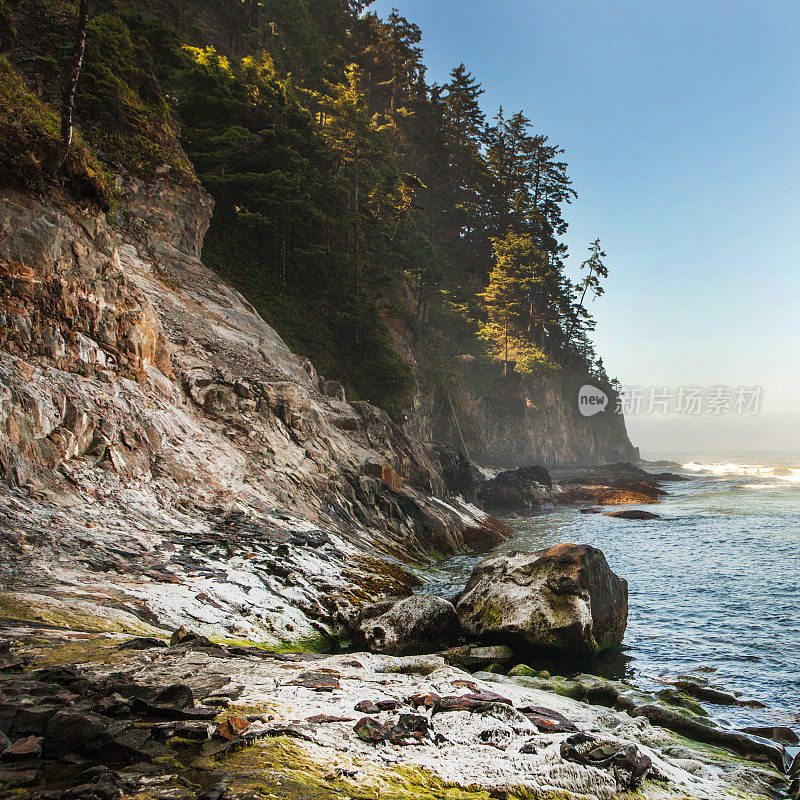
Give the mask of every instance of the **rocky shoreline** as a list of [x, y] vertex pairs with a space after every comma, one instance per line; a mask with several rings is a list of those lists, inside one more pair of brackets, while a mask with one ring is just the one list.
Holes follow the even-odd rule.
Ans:
[[758, 798], [787, 796], [788, 782], [774, 764], [782, 766], [783, 750], [764, 739], [740, 734], [732, 755], [727, 734], [706, 720], [703, 725], [715, 735], [703, 738], [663, 723], [671, 718], [690, 721], [701, 716], [687, 709], [592, 676], [564, 679], [527, 677], [518, 669], [508, 677], [488, 672], [470, 673], [448, 663], [447, 654], [400, 657], [359, 653], [324, 656], [274, 653], [244, 646], [222, 646], [184, 632], [172, 645], [157, 639], [136, 639], [19, 627], [0, 671], [0, 726], [9, 740], [0, 755], [0, 781], [14, 795], [48, 798], [184, 798], [329, 797], [565, 798], [603, 800], [614, 797], [676, 798]]
[[[4, 795], [50, 800], [290, 797], [553, 797], [598, 800], [619, 796], [698, 798], [781, 796], [785, 781], [776, 768], [741, 760], [745, 755], [779, 765], [781, 748], [750, 733], [727, 734], [682, 699], [676, 708], [617, 683], [528, 675], [519, 664], [505, 676], [509, 641], [589, 655], [621, 641], [627, 605], [624, 581], [603, 571], [598, 552], [564, 550], [548, 561], [539, 554], [520, 555], [520, 565], [489, 570], [461, 599], [419, 599], [417, 568], [454, 553], [490, 551], [510, 534], [494, 514], [570, 503], [611, 514], [620, 504], [657, 504], [671, 476], [624, 464], [561, 471], [530, 465], [487, 477], [455, 449], [423, 441], [373, 405], [353, 399], [295, 355], [242, 297], [201, 264], [200, 249], [213, 204], [196, 183], [119, 177], [120, 204], [113, 221], [55, 191], [46, 197], [4, 190], [0, 207], [0, 596], [0, 783]], [[420, 655], [391, 655], [397, 627], [410, 617], [420, 623], [411, 639]], [[535, 602], [537, 627], [522, 630], [511, 610]], [[603, 431], [588, 437], [599, 448]]]

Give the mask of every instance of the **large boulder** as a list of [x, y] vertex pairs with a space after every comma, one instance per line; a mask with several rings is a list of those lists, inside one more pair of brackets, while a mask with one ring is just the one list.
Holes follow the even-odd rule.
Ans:
[[546, 468], [536, 465], [530, 465], [498, 473], [495, 477], [479, 485], [475, 494], [476, 500], [482, 508], [495, 512], [504, 512], [536, 508], [551, 500], [552, 479]]
[[513, 645], [579, 656], [594, 655], [621, 642], [626, 628], [628, 609], [627, 583], [611, 571], [602, 552], [588, 545], [562, 544], [533, 553], [515, 552], [488, 558], [475, 567], [465, 589], [456, 601], [456, 608], [465, 633], [485, 640], [504, 641]]
[[442, 650], [456, 643], [463, 633], [453, 604], [440, 597], [419, 594], [395, 602], [387, 601], [363, 609], [354, 637], [354, 646], [371, 652], [392, 655], [414, 655]]

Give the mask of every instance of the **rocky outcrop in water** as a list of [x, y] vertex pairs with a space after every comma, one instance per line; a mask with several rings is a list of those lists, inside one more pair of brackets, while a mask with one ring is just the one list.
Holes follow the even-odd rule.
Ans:
[[536, 464], [502, 472], [478, 486], [475, 494], [476, 500], [482, 507], [497, 512], [516, 511], [525, 509], [536, 508], [553, 499], [551, 476], [547, 470]]
[[667, 473], [653, 474], [630, 463], [623, 462], [609, 465], [574, 468], [565, 468], [554, 470], [552, 474], [553, 481], [560, 487], [560, 502], [573, 503], [587, 503], [601, 505], [616, 505], [634, 503], [656, 503], [667, 493], [659, 484], [666, 480], [684, 480], [683, 476]]
[[602, 552], [587, 545], [563, 544], [533, 553], [514, 553], [490, 557], [476, 566], [465, 588], [456, 601], [456, 608], [464, 630], [470, 635], [490, 640], [502, 640], [525, 647], [577, 656], [594, 655], [621, 642], [626, 628], [628, 611], [627, 583], [611, 571]]
[[604, 516], [621, 519], [636, 520], [649, 520], [660, 519], [659, 515], [651, 512], [639, 509], [625, 509], [620, 511], [606, 512]]
[[687, 480], [683, 476], [667, 473], [652, 474], [629, 463], [619, 463], [585, 468], [560, 468], [551, 472], [538, 465], [530, 465], [500, 472], [491, 478], [474, 480], [465, 491], [465, 496], [472, 498], [483, 508], [494, 513], [518, 512], [536, 509], [548, 504], [572, 504], [591, 503], [606, 506], [633, 503], [656, 503], [667, 493], [659, 484], [664, 481]]

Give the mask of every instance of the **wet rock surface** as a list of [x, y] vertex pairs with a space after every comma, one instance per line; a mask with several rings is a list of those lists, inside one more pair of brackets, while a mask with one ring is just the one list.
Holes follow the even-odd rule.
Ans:
[[486, 639], [504, 640], [522, 646], [574, 655], [591, 655], [621, 643], [627, 622], [628, 604], [627, 584], [611, 571], [601, 551], [586, 545], [564, 544], [533, 553], [518, 552], [490, 557], [476, 566], [464, 590], [457, 599], [456, 608], [464, 630], [470, 635]]
[[[716, 751], [703, 750], [655, 725], [633, 705], [612, 712], [529, 684], [531, 678], [466, 673], [433, 656], [405, 658], [359, 653], [314, 658], [269, 652], [219, 655], [200, 645], [182, 644], [148, 650], [120, 649], [118, 638], [98, 637], [102, 652], [68, 633], [17, 630], [17, 651], [31, 660], [27, 671], [1, 674], [0, 728], [8, 740], [0, 760], [0, 793], [14, 787], [25, 797], [59, 800], [128, 797], [168, 800], [199, 797], [240, 799], [267, 796], [277, 784], [293, 798], [317, 792], [358, 796], [436, 794], [436, 787], [447, 784], [476, 799], [517, 786], [530, 793], [594, 800], [607, 800], [637, 788], [643, 797], [718, 800], [734, 792], [745, 798], [776, 796], [783, 786], [781, 775], [762, 763], [747, 764]], [[68, 667], [40, 666], [70, 644], [73, 653], [92, 657]], [[232, 700], [227, 709], [211, 708], [206, 701], [223, 695]], [[585, 698], [592, 691], [591, 675], [568, 683], [582, 686]], [[269, 778], [262, 791], [251, 782], [260, 774]], [[328, 676], [330, 691], [319, 691], [320, 676]], [[187, 712], [201, 713], [204, 719], [185, 719]], [[620, 697], [631, 687], [612, 686]]]

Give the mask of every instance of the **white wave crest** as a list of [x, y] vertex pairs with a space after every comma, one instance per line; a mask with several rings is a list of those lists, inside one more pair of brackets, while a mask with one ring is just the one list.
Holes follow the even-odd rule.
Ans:
[[[731, 462], [719, 463], [701, 463], [693, 461], [681, 465], [684, 470], [719, 476], [742, 476], [764, 478], [791, 483], [800, 483], [800, 468], [788, 467], [781, 465], [773, 465], [743, 464]], [[753, 484], [743, 488], [768, 488], [765, 484]]]

